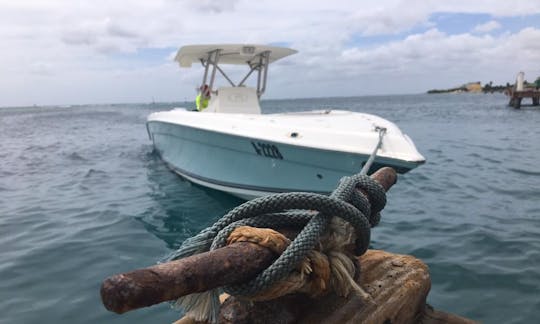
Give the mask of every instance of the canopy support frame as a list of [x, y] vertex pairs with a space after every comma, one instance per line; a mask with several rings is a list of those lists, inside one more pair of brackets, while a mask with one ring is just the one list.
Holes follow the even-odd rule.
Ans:
[[205, 70], [203, 76], [202, 83], [199, 89], [200, 89], [207, 84], [211, 92], [212, 91], [214, 84], [216, 73], [218, 70], [222, 76], [230, 83], [232, 87], [242, 87], [250, 76], [256, 71], [257, 73], [257, 95], [259, 99], [264, 93], [266, 89], [268, 71], [268, 67], [270, 62], [270, 55], [271, 51], [265, 51], [258, 54], [253, 57], [253, 60], [248, 61], [247, 64], [250, 69], [238, 84], [235, 84], [227, 74], [223, 71], [219, 65], [219, 56], [228, 54], [222, 52], [221, 48], [208, 52], [206, 57], [201, 59], [201, 63]]

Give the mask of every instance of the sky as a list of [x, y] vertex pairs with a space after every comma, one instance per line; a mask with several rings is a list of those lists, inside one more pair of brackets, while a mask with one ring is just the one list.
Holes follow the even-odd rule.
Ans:
[[190, 69], [180, 69], [173, 59], [176, 52], [182, 45], [236, 43], [278, 45], [295, 49], [300, 52], [271, 65], [265, 98], [293, 98], [421, 93], [434, 88], [449, 88], [473, 81], [500, 83], [514, 82], [517, 72], [524, 71], [526, 80], [533, 81], [540, 75], [540, 0], [451, 0], [379, 0], [375, 1], [343, 0], [323, 1], [311, 0], [59, 0], [0, 0], [0, 106], [55, 105], [117, 103], [175, 102], [194, 99], [196, 86], [201, 83], [203, 68], [195, 65]]

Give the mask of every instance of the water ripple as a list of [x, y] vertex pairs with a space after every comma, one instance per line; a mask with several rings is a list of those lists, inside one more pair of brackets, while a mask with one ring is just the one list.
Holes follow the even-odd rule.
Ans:
[[540, 171], [526, 170], [524, 169], [508, 168], [509, 171], [522, 175], [531, 176], [540, 176]]
[[[1, 177], [0, 192], [0, 292], [2, 321], [9, 323], [125, 323], [172, 322], [179, 317], [164, 304], [119, 316], [105, 311], [99, 299], [99, 284], [109, 275], [151, 265], [241, 202], [236, 198], [191, 184], [172, 173], [153, 151], [144, 126], [145, 117], [152, 111], [172, 108], [174, 104], [154, 105], [114, 105], [59, 107], [34, 107], [0, 110]], [[507, 108], [505, 97], [496, 95], [474, 96], [419, 96], [263, 100], [263, 111], [296, 111], [325, 107], [348, 107], [353, 110], [373, 113], [396, 122], [415, 142], [429, 162], [399, 178], [398, 183], [391, 189], [381, 223], [372, 233], [371, 247], [420, 257], [429, 266], [433, 285], [427, 301], [436, 307], [487, 323], [535, 323], [540, 307], [540, 216], [538, 176], [540, 115], [536, 110], [515, 111]], [[523, 135], [516, 137], [517, 128]]]

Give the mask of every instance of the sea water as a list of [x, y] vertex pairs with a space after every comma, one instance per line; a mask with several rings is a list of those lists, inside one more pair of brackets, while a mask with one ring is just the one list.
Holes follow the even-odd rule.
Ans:
[[[171, 172], [153, 151], [144, 126], [146, 117], [151, 112], [173, 108], [177, 104], [125, 104], [51, 107], [0, 108], [0, 323], [170, 323], [180, 316], [167, 303], [119, 315], [109, 312], [102, 306], [99, 291], [102, 280], [111, 275], [153, 265], [162, 257], [243, 201], [226, 194], [193, 185]], [[379, 226], [372, 231], [372, 248], [414, 255], [429, 265], [432, 282], [428, 302], [436, 308], [488, 323], [532, 323], [540, 320], [540, 109], [531, 107], [515, 110], [506, 106], [507, 99], [501, 94], [445, 94], [284, 100], [267, 100], [262, 103], [264, 112], [295, 111], [310, 109], [347, 109], [375, 114], [394, 122], [413, 139], [428, 163], [400, 177], [388, 194], [388, 203]]]

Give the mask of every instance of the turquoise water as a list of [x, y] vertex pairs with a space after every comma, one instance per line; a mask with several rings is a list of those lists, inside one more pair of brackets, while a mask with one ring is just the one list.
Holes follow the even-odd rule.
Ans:
[[[137, 104], [60, 107], [0, 108], [0, 323], [171, 323], [179, 314], [164, 304], [119, 315], [106, 311], [100, 302], [99, 289], [102, 280], [113, 274], [150, 265], [242, 201], [225, 194], [192, 185], [170, 172], [153, 152], [143, 123], [150, 112], [172, 108], [173, 104], [135, 105]], [[264, 112], [336, 108], [374, 113], [397, 123], [404, 132], [410, 135], [429, 162], [402, 177], [390, 192], [381, 223], [372, 233], [372, 247], [417, 256], [429, 265], [433, 283], [428, 300], [434, 307], [488, 323], [537, 323], [540, 313], [540, 108], [509, 109], [504, 95], [426, 95], [280, 100], [263, 101]]]

